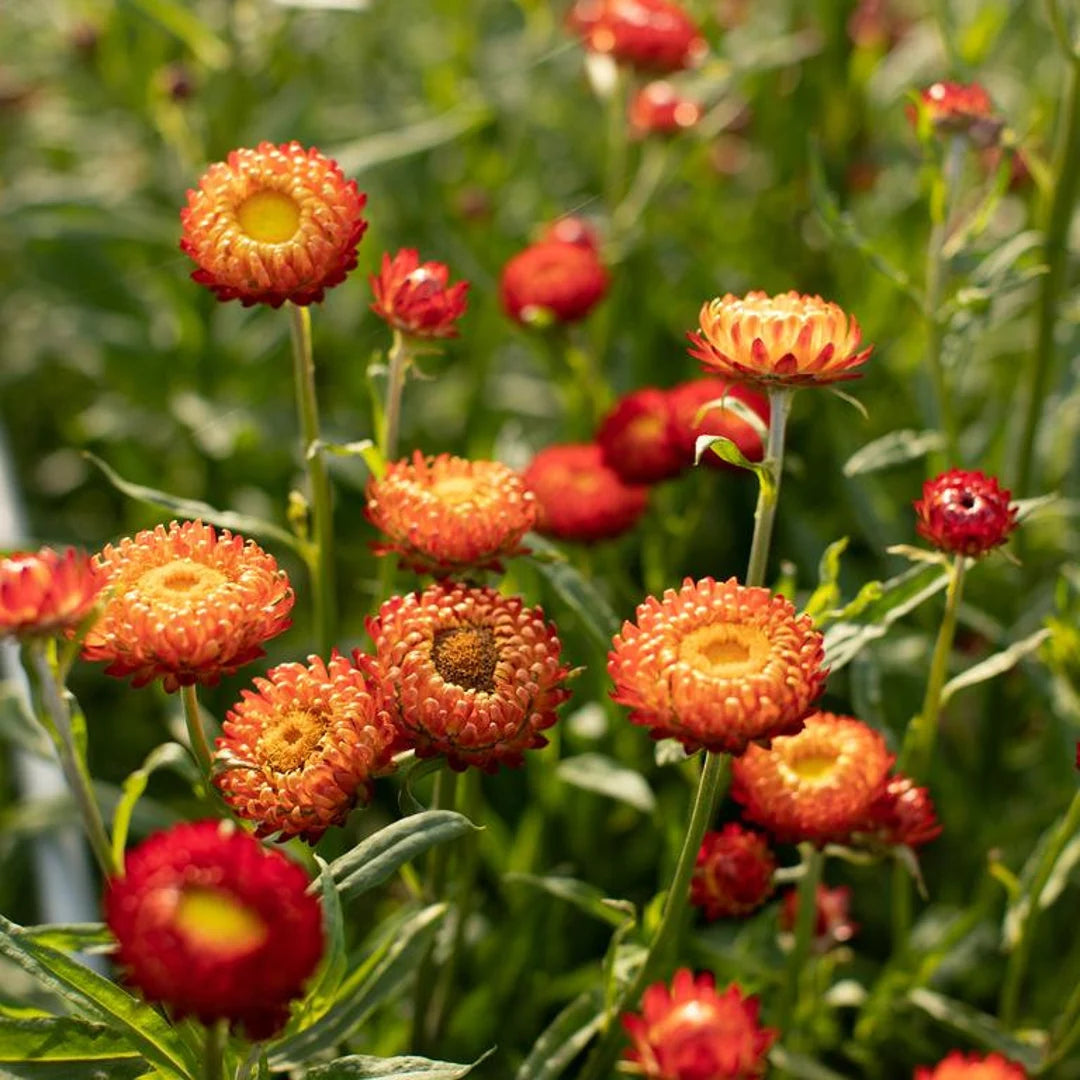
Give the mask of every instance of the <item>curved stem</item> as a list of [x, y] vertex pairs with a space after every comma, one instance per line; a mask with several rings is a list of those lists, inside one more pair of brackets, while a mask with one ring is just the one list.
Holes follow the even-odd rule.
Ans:
[[180, 693], [184, 709], [185, 721], [191, 747], [204, 779], [209, 781], [212, 769], [213, 753], [208, 741], [203, 726], [195, 685], [181, 687]]
[[817, 916], [817, 890], [822, 878], [825, 859], [824, 853], [811, 843], [799, 844], [803, 871], [798, 888], [798, 902], [794, 935], [794, 944], [788, 960], [785, 981], [779, 1011], [778, 1028], [785, 1033], [785, 1040], [791, 1028], [798, 1000], [798, 989], [813, 940]]
[[787, 389], [771, 389], [769, 393], [770, 415], [768, 434], [762, 467], [766, 470], [766, 476], [759, 476], [759, 495], [755, 512], [755, 524], [745, 583], [749, 586], [759, 586], [764, 584], [773, 527], [781, 482], [786, 429], [794, 391]]
[[389, 463], [397, 459], [402, 397], [405, 378], [411, 354], [404, 336], [400, 331], [395, 329], [391, 348], [388, 357], [388, 368], [385, 405], [384, 410], [384, 427], [380, 447], [384, 460]]
[[316, 636], [320, 653], [327, 656], [333, 641], [336, 623], [331, 490], [327, 468], [320, 447], [319, 415], [316, 394], [311, 331], [311, 319], [309, 307], [290, 304], [295, 389], [301, 433], [301, 446], [307, 471], [310, 490], [314, 555], [309, 564], [311, 572]]

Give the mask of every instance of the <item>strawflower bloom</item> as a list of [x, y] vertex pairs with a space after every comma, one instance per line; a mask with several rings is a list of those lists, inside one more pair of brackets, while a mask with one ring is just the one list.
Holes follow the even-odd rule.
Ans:
[[707, 51], [707, 44], [690, 15], [679, 5], [668, 0], [577, 0], [568, 14], [567, 23], [569, 29], [580, 36], [588, 51], [612, 56], [616, 61], [642, 70], [666, 73], [690, 67], [699, 62]]
[[282, 840], [297, 836], [314, 844], [330, 826], [343, 824], [353, 806], [370, 801], [375, 776], [391, 771], [391, 757], [401, 741], [382, 704], [383, 696], [393, 689], [379, 683], [370, 663], [361, 669], [335, 652], [328, 663], [312, 655], [305, 664], [295, 662], [279, 665], [254, 681], [255, 690], [242, 690], [242, 699], [227, 715], [217, 746], [216, 762], [221, 769], [213, 780], [236, 815], [257, 825], [256, 836], [278, 835]]
[[697, 102], [682, 96], [674, 85], [664, 80], [649, 82], [637, 92], [629, 105], [628, 117], [631, 130], [638, 138], [650, 134], [671, 134], [691, 128], [698, 123], [702, 115], [702, 106]]
[[[859, 927], [850, 920], [850, 907], [851, 889], [845, 885], [832, 889], [819, 882], [815, 892], [815, 921], [813, 931], [813, 947], [816, 952], [823, 953], [837, 945], [852, 940]], [[796, 887], [785, 892], [779, 913], [780, 930], [789, 934], [794, 932], [797, 924], [799, 907], [799, 893]]]
[[625, 1056], [647, 1080], [754, 1080], [765, 1075], [767, 1064], [766, 1055], [779, 1032], [759, 1026], [757, 997], [746, 997], [735, 983], [718, 994], [712, 973], [694, 974], [687, 968], [676, 970], [670, 989], [663, 982], [650, 985], [642, 994], [641, 1013], [626, 1013], [620, 1018], [633, 1043]]
[[631, 484], [652, 484], [678, 475], [686, 465], [684, 450], [676, 440], [668, 396], [663, 390], [647, 386], [622, 397], [603, 419], [597, 432], [596, 441], [601, 448], [605, 464], [616, 471], [624, 482]]
[[303, 306], [322, 300], [326, 289], [340, 283], [357, 262], [356, 248], [368, 224], [361, 215], [366, 199], [353, 180], [346, 180], [338, 164], [315, 149], [306, 149], [295, 141], [277, 146], [264, 141], [255, 148], [232, 150], [226, 161], [213, 164], [200, 179], [198, 188], [187, 192], [187, 206], [180, 211], [183, 234], [179, 247], [199, 266], [190, 276], [213, 290], [220, 300], [240, 299], [244, 307], [263, 302], [277, 308], [286, 301]]
[[105, 920], [118, 941], [117, 962], [149, 1001], [163, 1003], [177, 1019], [191, 1014], [207, 1024], [226, 1019], [253, 1039], [265, 1039], [277, 1032], [287, 1020], [289, 1002], [300, 995], [324, 952], [320, 902], [308, 892], [309, 879], [302, 869], [278, 851], [268, 850], [249, 834], [228, 823], [211, 820], [179, 825], [155, 834], [127, 854], [125, 876], [110, 879], [105, 896]]
[[[677, 445], [684, 464], [693, 465], [698, 437], [705, 434], [725, 437], [731, 440], [750, 462], [760, 461], [765, 453], [762, 437], [749, 422], [726, 405], [728, 401], [735, 400], [746, 406], [768, 424], [770, 411], [767, 398], [757, 390], [743, 384], [726, 382], [722, 379], [705, 377], [687, 381], [669, 390], [667, 394], [670, 412], [671, 438]], [[710, 449], [701, 456], [701, 463], [715, 468], [736, 469]]]
[[444, 338], [457, 336], [456, 322], [466, 311], [469, 282], [459, 282], [449, 286], [449, 269], [445, 264], [432, 261], [421, 263], [416, 249], [401, 249], [392, 258], [384, 252], [380, 273], [369, 278], [375, 300], [371, 309], [393, 328], [413, 337]]
[[721, 583], [707, 577], [697, 583], [687, 578], [679, 591], [667, 590], [661, 601], [650, 596], [637, 608], [635, 622], [625, 622], [608, 657], [608, 671], [615, 685], [613, 700], [630, 707], [630, 721], [648, 727], [653, 738], [676, 737], [690, 752], [701, 749], [742, 755], [750, 743], [800, 731], [806, 711], [824, 689], [823, 640], [807, 616], [797, 616], [793, 604], [763, 588], [742, 586], [733, 578]]
[[512, 319], [525, 325], [543, 325], [549, 322], [571, 322], [585, 317], [607, 293], [609, 276], [594, 248], [578, 242], [548, 240], [532, 244], [511, 258], [503, 268], [500, 280], [500, 297], [503, 308]]
[[197, 521], [173, 522], [106, 546], [96, 559], [111, 588], [101, 615], [84, 638], [83, 658], [109, 663], [105, 673], [122, 678], [130, 677], [137, 688], [160, 677], [167, 692], [193, 684], [211, 685], [264, 654], [262, 643], [289, 628], [294, 595], [286, 573], [278, 568], [275, 559], [251, 541]]
[[893, 759], [881, 735], [859, 720], [818, 711], [806, 716], [804, 729], [797, 734], [774, 739], [769, 749], [754, 745], [732, 763], [732, 796], [744, 807], [744, 817], [768, 830], [780, 842], [844, 843], [863, 822], [876, 799], [883, 793]]
[[970, 471], [953, 468], [924, 483], [922, 498], [914, 502], [918, 533], [941, 551], [972, 557], [978, 557], [1003, 544], [1017, 525], [1017, 507], [1011, 503], [1011, 492], [1001, 487], [995, 477], [988, 477], [980, 471]]
[[762, 905], [773, 892], [773, 874], [776, 868], [776, 861], [765, 835], [730, 822], [720, 830], [706, 833], [699, 851], [691, 883], [690, 902], [702, 910], [707, 920], [748, 915]]
[[935, 1066], [920, 1066], [915, 1069], [914, 1080], [1027, 1080], [1028, 1074], [1022, 1066], [1005, 1058], [996, 1052], [985, 1056], [974, 1052], [966, 1054], [955, 1050]]
[[798, 387], [854, 379], [862, 374], [856, 370], [869, 357], [873, 346], [860, 350], [861, 331], [855, 316], [849, 316], [834, 303], [791, 291], [772, 297], [761, 291], [752, 291], [741, 298], [728, 294], [704, 303], [699, 315], [700, 330], [687, 334], [692, 346], [690, 355], [702, 361], [705, 370], [724, 378], [750, 383], [766, 390], [769, 386]]
[[933, 840], [942, 832], [928, 789], [917, 785], [908, 776], [898, 773], [889, 777], [883, 790], [870, 806], [865, 819], [858, 827], [854, 839], [857, 844], [874, 848], [889, 848], [901, 846], [917, 848]]
[[91, 614], [105, 583], [105, 577], [96, 567], [91, 557], [70, 547], [61, 552], [44, 547], [37, 552], [16, 552], [0, 560], [0, 637], [13, 636], [21, 638], [45, 637], [72, 632]]
[[390, 464], [384, 476], [368, 481], [366, 516], [388, 539], [374, 548], [378, 554], [398, 553], [402, 564], [418, 572], [443, 576], [472, 569], [501, 569], [501, 559], [523, 553], [522, 537], [535, 525], [538, 513], [537, 499], [520, 474], [506, 465], [491, 461], [471, 461], [446, 454], [428, 458], [417, 450], [411, 459]]
[[537, 532], [560, 539], [584, 542], [592, 542], [616, 537], [633, 528], [647, 508], [648, 487], [628, 484], [604, 461], [602, 448], [596, 443], [552, 445], [538, 452], [523, 474], [526, 485], [536, 494], [539, 504]]
[[544, 746], [548, 742], [541, 732], [556, 722], [556, 708], [570, 696], [563, 682], [569, 671], [559, 663], [561, 645], [554, 627], [546, 623], [542, 609], [525, 607], [520, 597], [505, 597], [491, 589], [440, 582], [421, 593], [391, 597], [367, 623], [384, 676], [395, 689], [388, 703], [392, 718], [421, 758], [444, 754], [450, 767], [460, 771], [471, 765], [493, 773], [500, 765], [521, 766], [525, 750]]
[[[959, 134], [967, 135], [976, 146], [985, 147], [996, 143], [1004, 122], [996, 113], [987, 91], [978, 83], [965, 84], [949, 81], [939, 81], [924, 89], [920, 95], [921, 107], [927, 115], [935, 132], [948, 135]], [[910, 107], [907, 114], [914, 122], [918, 114]]]

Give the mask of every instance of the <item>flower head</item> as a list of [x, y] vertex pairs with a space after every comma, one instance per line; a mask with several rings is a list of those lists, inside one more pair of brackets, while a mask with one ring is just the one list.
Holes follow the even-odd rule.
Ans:
[[538, 238], [540, 242], [564, 242], [587, 248], [597, 254], [600, 249], [600, 239], [597, 229], [590, 221], [575, 215], [564, 215], [544, 227]]
[[648, 490], [645, 486], [627, 484], [604, 461], [601, 446], [593, 443], [552, 445], [538, 452], [524, 472], [525, 483], [536, 495], [539, 503], [538, 532], [561, 539], [588, 542], [612, 538], [632, 529], [647, 508]]
[[996, 477], [987, 477], [982, 472], [962, 470], [953, 468], [924, 483], [922, 498], [914, 502], [918, 533], [942, 551], [973, 557], [978, 557], [1003, 544], [1017, 525], [1017, 507], [1010, 502], [1011, 492], [1000, 487]]
[[578, 34], [589, 52], [611, 55], [616, 61], [642, 70], [667, 73], [693, 66], [705, 56], [707, 45], [694, 21], [682, 7], [671, 0], [577, 0], [569, 12], [567, 23], [570, 30]]
[[793, 604], [763, 588], [742, 586], [733, 578], [723, 583], [708, 577], [696, 583], [686, 578], [680, 591], [668, 590], [661, 601], [649, 596], [636, 610], [636, 622], [625, 622], [608, 656], [608, 671], [615, 684], [614, 700], [631, 708], [630, 721], [648, 727], [654, 738], [676, 737], [688, 748], [742, 754], [750, 743], [801, 730], [805, 713], [824, 688], [823, 640], [808, 617], [796, 615]]
[[88, 555], [69, 547], [62, 552], [42, 547], [37, 553], [16, 552], [0, 560], [0, 637], [45, 637], [73, 631], [90, 615], [105, 583], [105, 578]]
[[471, 569], [501, 569], [501, 559], [525, 552], [519, 541], [535, 524], [538, 512], [537, 499], [520, 474], [499, 462], [471, 461], [446, 454], [427, 459], [418, 450], [411, 459], [391, 464], [382, 478], [371, 478], [367, 491], [366, 517], [389, 539], [375, 548], [379, 554], [399, 553], [402, 564], [422, 573], [429, 572], [442, 576]]
[[609, 277], [594, 248], [578, 242], [547, 240], [533, 244], [511, 258], [503, 268], [500, 281], [500, 298], [505, 311], [513, 320], [526, 325], [543, 325], [550, 321], [571, 322], [585, 317], [605, 295], [609, 284]]
[[199, 265], [191, 278], [213, 290], [220, 300], [240, 299], [245, 306], [263, 302], [277, 308], [286, 301], [303, 306], [322, 300], [326, 289], [341, 282], [356, 265], [356, 248], [368, 224], [361, 215], [366, 199], [353, 180], [347, 181], [336, 162], [294, 141], [277, 146], [265, 141], [254, 149], [232, 150], [226, 161], [213, 164], [200, 179], [198, 188], [187, 192], [187, 206], [180, 211], [183, 234], [179, 247]]
[[916, 785], [908, 776], [898, 773], [889, 777], [884, 788], [868, 809], [866, 817], [856, 830], [855, 841], [862, 846], [890, 848], [901, 846], [919, 847], [935, 839], [942, 831], [928, 789]]
[[556, 708], [570, 695], [563, 682], [569, 670], [559, 663], [561, 645], [553, 626], [546, 623], [541, 608], [526, 608], [519, 597], [505, 597], [491, 589], [441, 582], [421, 592], [390, 598], [368, 624], [380, 665], [394, 692], [388, 703], [393, 720], [423, 758], [443, 754], [450, 766], [460, 771], [472, 765], [494, 773], [499, 765], [521, 766], [525, 750], [547, 745], [541, 732], [556, 722]]
[[955, 1049], [935, 1066], [921, 1066], [916, 1068], [913, 1080], [1027, 1080], [1028, 1074], [1022, 1066], [1010, 1061], [998, 1053], [984, 1055], [977, 1053], [965, 1054]]
[[860, 350], [861, 330], [854, 316], [849, 317], [836, 304], [790, 291], [773, 297], [756, 290], [741, 298], [728, 294], [705, 303], [699, 315], [700, 331], [689, 333], [690, 355], [700, 360], [707, 371], [734, 381], [742, 381], [766, 389], [771, 385], [796, 387], [859, 378], [858, 368], [869, 357], [873, 346]]
[[309, 657], [307, 664], [285, 662], [255, 681], [255, 691], [242, 691], [242, 701], [229, 712], [217, 743], [217, 761], [223, 768], [213, 780], [237, 815], [256, 824], [258, 837], [279, 834], [283, 840], [297, 835], [314, 844], [331, 825], [342, 825], [354, 805], [370, 801], [373, 777], [389, 770], [399, 736], [382, 705], [382, 697], [391, 688], [378, 685], [370, 664], [362, 670], [335, 652], [328, 663], [315, 656]]
[[623, 481], [629, 484], [651, 484], [676, 476], [681, 472], [686, 463], [682, 447], [675, 439], [668, 396], [664, 391], [647, 386], [622, 397], [603, 419], [597, 432], [596, 441], [601, 448], [604, 464], [615, 470]]
[[729, 823], [717, 832], [706, 832], [698, 854], [691, 884], [690, 900], [692, 904], [702, 909], [707, 920], [748, 915], [762, 905], [773, 891], [773, 874], [776, 868], [776, 862], [767, 840], [761, 833], [747, 829], [736, 823]]
[[[853, 938], [859, 927], [850, 920], [850, 907], [851, 889], [846, 886], [831, 888], [819, 883], [815, 892], [815, 919], [813, 931], [813, 946], [816, 952], [822, 953]], [[793, 888], [785, 892], [779, 913], [780, 929], [786, 933], [794, 933], [797, 924], [799, 905], [799, 889]]]
[[637, 92], [630, 103], [628, 115], [631, 131], [639, 137], [651, 134], [671, 134], [691, 128], [698, 123], [702, 115], [702, 107], [698, 102], [682, 96], [674, 85], [664, 80], [649, 82]]
[[466, 311], [469, 282], [448, 283], [449, 269], [445, 264], [432, 261], [421, 264], [416, 249], [401, 249], [393, 257], [383, 254], [380, 274], [371, 276], [370, 281], [375, 300], [371, 306], [373, 311], [393, 328], [415, 337], [445, 338], [457, 335], [456, 322]]
[[151, 1001], [165, 1003], [176, 1017], [193, 1015], [208, 1025], [222, 1018], [242, 1027], [249, 1038], [262, 1040], [277, 1032], [287, 1019], [289, 1001], [298, 996], [323, 955], [321, 904], [307, 891], [309, 880], [301, 868], [277, 851], [268, 850], [251, 835], [225, 822], [210, 821], [179, 825], [154, 835], [127, 854], [125, 875], [110, 880], [105, 897], [105, 919], [119, 943], [117, 958], [130, 980]]
[[758, 999], [745, 996], [735, 983], [719, 994], [711, 972], [696, 976], [686, 967], [676, 971], [670, 989], [663, 983], [653, 983], [642, 994], [641, 1013], [624, 1014], [621, 1020], [633, 1043], [624, 1057], [636, 1064], [646, 1080], [754, 1080], [765, 1075], [767, 1066], [766, 1055], [778, 1032], [758, 1025]]
[[161, 525], [106, 547], [96, 558], [111, 590], [101, 616], [84, 639], [83, 655], [86, 660], [108, 662], [106, 673], [123, 678], [131, 675], [136, 688], [161, 677], [167, 692], [192, 684], [214, 685], [223, 676], [265, 654], [261, 644], [288, 628], [294, 595], [287, 577], [273, 558], [253, 542], [198, 521]]
[[805, 727], [797, 734], [774, 739], [769, 750], [755, 745], [733, 763], [732, 796], [744, 807], [745, 818], [767, 829], [779, 842], [844, 842], [862, 824], [875, 800], [883, 793], [893, 759], [881, 735], [857, 719], [817, 711], [805, 717]]
[[[684, 463], [693, 465], [698, 437], [707, 434], [725, 437], [734, 442], [744, 457], [751, 461], [760, 461], [765, 453], [761, 436], [750, 423], [728, 406], [728, 402], [737, 401], [754, 412], [767, 424], [770, 410], [767, 398], [756, 389], [739, 383], [728, 383], [721, 379], [705, 377], [687, 381], [668, 391], [672, 440], [677, 444]], [[710, 449], [702, 455], [700, 462], [715, 468], [736, 469]]]
[[[920, 103], [935, 132], [948, 135], [959, 134], [967, 135], [976, 146], [985, 147], [996, 143], [1004, 122], [996, 113], [987, 91], [978, 83], [965, 84], [949, 81], [939, 81], [924, 89], [920, 95]], [[913, 121], [917, 121], [917, 113], [910, 108], [908, 115]]]

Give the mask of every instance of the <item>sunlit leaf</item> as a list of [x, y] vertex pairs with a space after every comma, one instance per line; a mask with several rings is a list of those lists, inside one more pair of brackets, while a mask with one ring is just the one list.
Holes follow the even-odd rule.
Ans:
[[587, 753], [563, 759], [558, 763], [556, 774], [565, 783], [627, 803], [645, 814], [653, 813], [656, 803], [655, 797], [649, 784], [639, 772], [621, 765], [607, 756], [596, 753]]

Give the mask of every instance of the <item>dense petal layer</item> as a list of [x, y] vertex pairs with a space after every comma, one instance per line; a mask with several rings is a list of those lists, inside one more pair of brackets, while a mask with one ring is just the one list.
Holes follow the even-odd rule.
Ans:
[[11, 635], [22, 638], [55, 635], [73, 631], [91, 614], [107, 579], [89, 556], [70, 547], [60, 552], [45, 547], [35, 553], [17, 551], [0, 560], [0, 638]]

